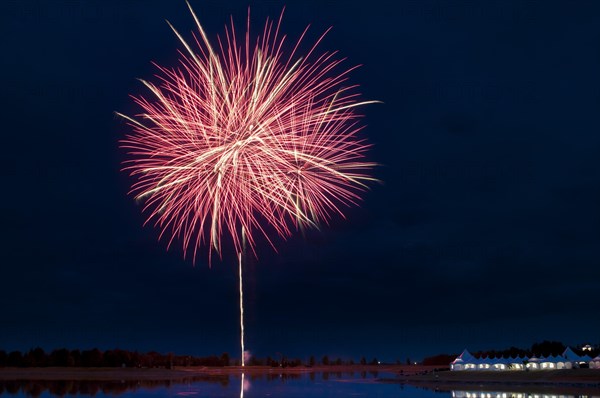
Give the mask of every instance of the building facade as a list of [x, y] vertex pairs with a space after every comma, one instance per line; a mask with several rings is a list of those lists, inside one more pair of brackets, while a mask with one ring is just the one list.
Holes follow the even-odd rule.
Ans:
[[568, 369], [586, 367], [600, 370], [600, 355], [593, 359], [587, 355], [581, 356], [577, 354], [569, 346], [561, 355], [544, 357], [533, 356], [529, 357], [525, 356], [511, 357], [507, 358], [501, 357], [487, 357], [477, 358], [465, 349], [450, 365], [450, 370], [455, 371], [475, 370], [482, 371], [509, 371], [538, 370]]

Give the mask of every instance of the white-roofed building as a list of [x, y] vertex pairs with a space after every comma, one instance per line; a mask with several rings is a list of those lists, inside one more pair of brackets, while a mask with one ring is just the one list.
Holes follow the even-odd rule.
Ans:
[[509, 368], [511, 359], [509, 358], [499, 357], [493, 360], [492, 368], [495, 370], [508, 370]]
[[577, 354], [569, 347], [567, 347], [561, 356], [566, 359], [566, 363], [570, 364], [570, 367], [566, 368], [580, 367], [583, 365], [589, 364], [593, 359], [587, 355], [581, 356]]
[[508, 366], [510, 370], [523, 370], [525, 366], [526, 361], [530, 360], [529, 359], [528, 357], [524, 356], [514, 356], [516, 357], [509, 358], [508, 362], [509, 360]]
[[564, 362], [560, 356], [548, 356], [550, 357], [546, 357], [540, 358], [540, 369], [559, 369], [559, 364], [563, 364], [562, 365], [564, 369]]
[[452, 371], [474, 370], [483, 371], [532, 370], [543, 370], [568, 369], [588, 366], [594, 369], [600, 369], [600, 355], [592, 359], [587, 355], [581, 356], [577, 354], [569, 347], [566, 348], [562, 355], [554, 355], [546, 357], [538, 357], [534, 356], [530, 357], [522, 356], [509, 358], [499, 357], [495, 358], [491, 357], [476, 358], [466, 349], [449, 365]]
[[468, 370], [476, 368], [476, 359], [466, 348], [450, 365], [451, 370]]
[[478, 363], [477, 368], [479, 370], [489, 370], [492, 368], [493, 362], [490, 358], [481, 358]]
[[589, 367], [593, 369], [600, 369], [600, 355], [598, 355], [589, 362]]
[[536, 370], [540, 369], [540, 362], [541, 362], [540, 358], [539, 358], [535, 356], [531, 356], [525, 366], [526, 368], [527, 369], [532, 370]]

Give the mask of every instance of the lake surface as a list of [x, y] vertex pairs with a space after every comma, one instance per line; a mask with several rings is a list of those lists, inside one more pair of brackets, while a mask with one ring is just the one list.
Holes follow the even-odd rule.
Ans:
[[529, 393], [525, 391], [482, 391], [472, 390], [438, 391], [394, 383], [380, 381], [380, 379], [394, 379], [394, 375], [383, 372], [341, 373], [326, 373], [239, 375], [202, 376], [186, 382], [148, 381], [0, 381], [0, 397], [121, 397], [125, 398], [164, 397], [180, 397], [203, 398], [207, 397], [242, 398], [264, 397], [279, 398], [316, 398], [320, 397], [337, 398], [345, 397], [408, 398], [585, 398], [600, 397], [600, 388], [597, 395], [561, 395], [541, 392]]

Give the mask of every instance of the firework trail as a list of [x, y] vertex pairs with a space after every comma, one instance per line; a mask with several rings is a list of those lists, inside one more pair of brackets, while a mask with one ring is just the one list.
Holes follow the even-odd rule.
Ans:
[[133, 117], [120, 114], [133, 129], [120, 144], [129, 153], [123, 169], [136, 179], [130, 192], [142, 203], [148, 220], [161, 230], [160, 238], [166, 237], [169, 248], [175, 240], [180, 241], [185, 255], [190, 254], [195, 262], [200, 247], [208, 246], [209, 262], [213, 251], [221, 256], [224, 236], [229, 238], [239, 256], [242, 363], [244, 363], [243, 338], [242, 253], [247, 244], [255, 255], [256, 236], [261, 235], [274, 247], [269, 231], [286, 238], [295, 230], [328, 222], [333, 214], [343, 215], [341, 208], [358, 202], [367, 182], [375, 180], [368, 174], [375, 165], [364, 160], [369, 144], [356, 136], [362, 127], [356, 107], [378, 101], [359, 101], [356, 86], [347, 84], [348, 74], [357, 67], [340, 69], [342, 61], [333, 53], [316, 54], [316, 48], [327, 32], [322, 35], [303, 57], [299, 54], [308, 26], [296, 43], [289, 43], [280, 31], [283, 11], [277, 21], [268, 20], [255, 40], [251, 39], [249, 11], [245, 34], [239, 38], [232, 21], [213, 47], [196, 15], [188, 3], [198, 31], [189, 42], [169, 24], [183, 46], [177, 68], [157, 66], [157, 84], [141, 80], [152, 94], [152, 99], [132, 96], [143, 112]]

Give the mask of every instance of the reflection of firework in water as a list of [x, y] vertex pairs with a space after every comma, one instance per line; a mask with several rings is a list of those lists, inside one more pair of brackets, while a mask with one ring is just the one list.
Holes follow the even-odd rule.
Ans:
[[337, 72], [341, 61], [334, 58], [335, 53], [314, 54], [322, 35], [304, 57], [297, 54], [306, 29], [298, 41], [290, 47], [280, 32], [281, 16], [276, 23], [268, 21], [255, 42], [250, 37], [249, 16], [244, 37], [237, 37], [233, 23], [213, 48], [190, 6], [198, 31], [189, 45], [173, 28], [184, 47], [178, 68], [159, 67], [159, 85], [141, 81], [153, 93], [153, 99], [133, 97], [143, 112], [137, 117], [123, 116], [134, 130], [120, 144], [130, 155], [125, 167], [137, 180], [131, 190], [138, 200], [144, 200], [144, 211], [167, 238], [169, 247], [177, 236], [185, 253], [191, 251], [194, 261], [198, 250], [205, 243], [220, 255], [224, 234], [230, 238], [238, 254], [241, 279], [241, 253], [247, 243], [254, 252], [256, 232], [271, 242], [265, 227], [269, 226], [282, 237], [289, 236], [294, 229], [326, 222], [335, 213], [342, 214], [339, 207], [356, 203], [374, 165], [363, 160], [368, 145], [356, 136], [361, 127], [355, 107], [375, 101], [359, 102], [353, 86], [343, 86], [352, 68]]
[[240, 398], [243, 398], [244, 396], [244, 392], [249, 390], [250, 388], [250, 382], [249, 380], [245, 380], [245, 375], [242, 371], [241, 377], [240, 390]]

